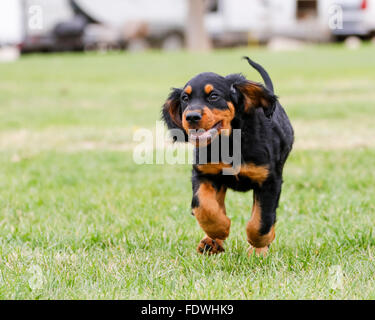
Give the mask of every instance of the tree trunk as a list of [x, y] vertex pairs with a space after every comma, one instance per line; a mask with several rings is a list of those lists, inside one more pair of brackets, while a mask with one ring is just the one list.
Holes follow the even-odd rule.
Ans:
[[188, 0], [188, 12], [185, 30], [185, 34], [187, 49], [190, 51], [208, 51], [211, 47], [211, 43], [204, 26], [205, 2], [204, 0]]

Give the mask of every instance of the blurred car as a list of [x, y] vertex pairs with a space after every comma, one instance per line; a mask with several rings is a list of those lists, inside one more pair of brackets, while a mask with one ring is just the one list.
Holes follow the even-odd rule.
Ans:
[[[15, 32], [22, 52], [37, 51], [55, 51], [105, 49], [122, 49], [137, 50], [152, 47], [167, 49], [179, 49], [184, 46], [186, 18], [188, 9], [188, 0], [44, 0], [0, 0], [0, 13], [4, 16], [0, 21], [0, 42]], [[266, 42], [276, 37], [291, 38], [314, 41], [329, 41], [334, 37], [338, 38], [356, 35], [364, 37], [374, 35], [375, 27], [375, 0], [210, 0], [206, 0], [205, 28], [215, 47], [246, 45], [249, 41]], [[329, 22], [332, 17], [331, 9], [335, 6], [340, 6], [343, 20], [339, 28], [331, 28]], [[36, 26], [32, 23], [36, 18], [39, 10], [42, 27]], [[17, 10], [12, 11], [18, 18], [11, 18], [10, 7]], [[6, 3], [8, 10], [1, 9]]]
[[[21, 44], [21, 48], [23, 52], [40, 51], [61, 51], [82, 50], [84, 46], [82, 39], [85, 28], [89, 21], [87, 17], [76, 12], [70, 0], [23, 0], [24, 14], [26, 18], [24, 39]], [[34, 26], [32, 21], [38, 18], [41, 20], [41, 27]], [[36, 16], [40, 13], [40, 17]]]
[[375, 0], [340, 0], [335, 2], [341, 7], [342, 11], [342, 28], [337, 28], [332, 31], [333, 35], [339, 38], [344, 38], [348, 36], [363, 36], [361, 37], [373, 36], [375, 33]]

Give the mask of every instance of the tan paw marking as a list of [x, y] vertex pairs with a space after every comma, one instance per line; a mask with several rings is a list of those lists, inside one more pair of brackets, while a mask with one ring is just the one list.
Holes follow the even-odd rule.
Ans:
[[257, 248], [250, 246], [250, 247], [248, 251], [248, 255], [250, 256], [254, 254], [254, 251], [257, 256], [261, 256], [266, 257], [267, 255], [267, 254], [269, 247], [267, 246], [261, 248]]
[[207, 236], [201, 240], [198, 246], [197, 251], [202, 254], [209, 254], [209, 255], [213, 254], [217, 254], [225, 251], [223, 247], [223, 241], [219, 239], [214, 240]]

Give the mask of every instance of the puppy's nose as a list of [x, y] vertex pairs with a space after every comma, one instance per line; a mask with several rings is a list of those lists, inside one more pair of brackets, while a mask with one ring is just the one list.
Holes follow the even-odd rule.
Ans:
[[192, 112], [187, 113], [186, 118], [186, 120], [190, 123], [195, 123], [201, 120], [202, 116], [200, 113], [192, 111]]

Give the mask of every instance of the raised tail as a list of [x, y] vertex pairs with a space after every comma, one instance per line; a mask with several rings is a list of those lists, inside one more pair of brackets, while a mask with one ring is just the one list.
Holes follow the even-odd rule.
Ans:
[[274, 92], [274, 90], [272, 81], [269, 75], [265, 69], [260, 65], [249, 58], [250, 57], [244, 56], [243, 58], [247, 60], [250, 65], [259, 72], [265, 84], [266, 88], [270, 90], [273, 94]]

